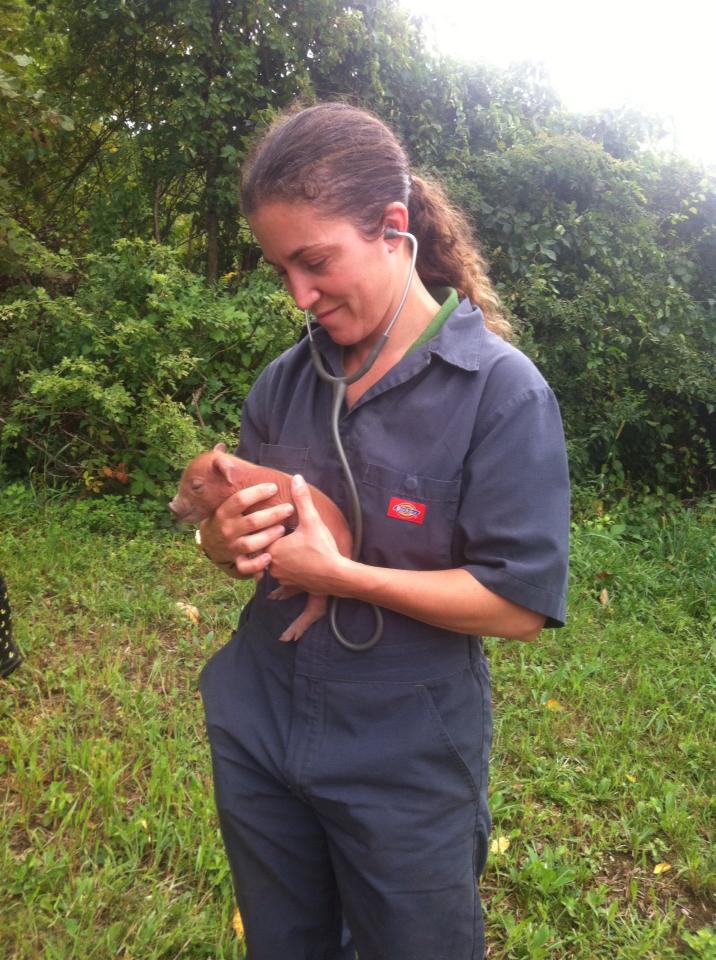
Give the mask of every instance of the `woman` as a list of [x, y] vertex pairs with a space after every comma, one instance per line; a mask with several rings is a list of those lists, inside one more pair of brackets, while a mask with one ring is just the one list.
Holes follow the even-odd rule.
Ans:
[[[241, 202], [256, 237], [299, 307], [317, 319], [314, 340], [331, 374], [355, 373], [392, 319], [409, 280], [406, 303], [372, 369], [348, 388], [339, 432], [360, 491], [365, 536], [359, 563], [341, 556], [312, 504], [303, 478], [320, 487], [351, 517], [346, 484], [330, 437], [331, 387], [316, 375], [305, 338], [261, 374], [243, 408], [239, 456], [292, 473], [297, 529], [284, 538], [291, 504], [244, 513], [275, 491], [266, 483], [238, 492], [201, 526], [201, 541], [212, 560], [260, 581], [231, 641], [210, 660], [201, 676], [220, 822], [233, 873], [251, 960], [307, 958], [378, 960], [464, 959], [484, 956], [483, 919], [476, 882], [485, 864], [490, 821], [486, 798], [491, 729], [489, 674], [479, 635], [533, 640], [543, 626], [563, 623], [568, 529], [568, 477], [559, 412], [552, 393], [532, 364], [498, 335], [508, 328], [463, 220], [438, 189], [411, 175], [404, 152], [390, 131], [373, 116], [344, 104], [325, 103], [280, 119], [259, 143], [244, 170]], [[373, 649], [354, 653], [338, 644], [325, 617], [293, 645], [277, 640], [306, 599], [269, 600], [276, 583], [339, 597], [339, 625], [349, 639], [361, 643], [374, 633], [374, 603], [384, 614], [384, 635]], [[397, 233], [411, 230], [418, 240], [417, 273], [410, 279], [411, 243]]]

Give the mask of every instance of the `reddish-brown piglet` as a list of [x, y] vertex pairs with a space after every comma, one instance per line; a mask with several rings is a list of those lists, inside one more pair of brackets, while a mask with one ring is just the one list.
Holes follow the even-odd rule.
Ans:
[[[227, 498], [239, 490], [265, 482], [275, 483], [278, 489], [276, 494], [251, 507], [247, 512], [252, 512], [282, 503], [293, 503], [291, 492], [291, 475], [272, 468], [256, 465], [227, 453], [225, 444], [217, 444], [212, 450], [200, 454], [190, 462], [181, 477], [177, 494], [168, 507], [180, 521], [197, 524], [214, 512]], [[317, 488], [309, 484], [312, 499], [322, 519], [331, 532], [341, 554], [350, 558], [352, 549], [352, 535], [344, 515], [333, 501]], [[279, 639], [285, 642], [298, 639], [312, 623], [326, 614], [327, 596], [309, 595], [304, 611], [289, 625]], [[269, 595], [273, 599], [286, 599], [301, 591], [280, 586]], [[288, 533], [296, 528], [296, 512], [284, 522]]]

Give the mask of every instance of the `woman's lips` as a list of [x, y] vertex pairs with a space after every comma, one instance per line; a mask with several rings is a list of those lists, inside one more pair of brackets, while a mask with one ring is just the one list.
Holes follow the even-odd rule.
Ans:
[[326, 319], [331, 317], [340, 307], [336, 307], [329, 310], [315, 315], [318, 322], [323, 323]]

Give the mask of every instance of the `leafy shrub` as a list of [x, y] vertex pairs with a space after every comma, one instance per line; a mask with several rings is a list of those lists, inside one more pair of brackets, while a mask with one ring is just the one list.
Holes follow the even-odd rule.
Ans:
[[240, 422], [241, 406], [251, 384], [266, 363], [295, 339], [298, 314], [268, 268], [261, 266], [236, 288], [229, 277], [212, 286], [182, 266], [171, 249], [138, 240], [119, 240], [108, 253], [87, 258], [85, 274], [73, 295], [51, 296], [43, 288], [13, 289], [0, 307], [0, 409], [4, 473], [11, 478], [33, 473], [51, 480], [82, 482], [89, 490], [160, 496], [167, 492], [186, 459], [218, 438], [235, 442]]
[[[503, 72], [432, 56], [419, 30], [396, 5], [307, 4], [299, 11], [279, 12], [256, 34], [243, 30], [239, 6], [96, 3], [13, 5], [11, 34], [20, 53], [0, 56], [0, 236], [0, 286], [32, 282], [43, 287], [10, 291], [0, 314], [0, 475], [82, 480], [89, 488], [157, 495], [180, 460], [210, 439], [236, 437], [241, 401], [261, 366], [293, 338], [293, 309], [263, 267], [237, 212], [236, 171], [255, 132], [300, 91], [307, 101], [347, 96], [372, 108], [400, 132], [413, 161], [449, 180], [450, 191], [477, 228], [501, 293], [520, 331], [520, 345], [538, 362], [561, 401], [574, 477], [616, 497], [659, 489], [692, 496], [714, 486], [716, 358], [716, 192], [714, 178], [683, 159], [650, 153], [659, 135], [658, 122], [624, 110], [579, 117], [566, 112], [538, 69], [525, 64]], [[211, 277], [237, 261], [248, 276], [235, 290], [228, 278], [211, 290], [167, 249], [117, 237], [153, 237], [182, 249], [184, 262]], [[67, 296], [79, 256], [94, 250], [75, 296]]]
[[577, 134], [556, 135], [543, 131], [528, 141], [473, 161], [467, 184], [458, 182], [458, 191], [479, 226], [504, 298], [518, 322], [521, 347], [534, 358], [558, 395], [564, 416], [574, 477], [583, 483], [599, 474], [606, 486], [626, 493], [659, 487], [692, 495], [712, 484], [716, 438], [714, 387], [716, 380], [716, 293], [713, 282], [716, 195], [712, 185], [689, 164], [621, 161]]

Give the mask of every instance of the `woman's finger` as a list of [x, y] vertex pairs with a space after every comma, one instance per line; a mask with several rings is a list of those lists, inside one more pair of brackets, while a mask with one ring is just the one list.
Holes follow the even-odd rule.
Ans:
[[269, 546], [285, 534], [286, 528], [281, 524], [275, 524], [271, 526], [246, 535], [239, 536], [235, 541], [229, 543], [229, 547], [234, 555], [243, 555], [253, 556], [268, 549]]
[[310, 490], [306, 482], [301, 475], [297, 474], [292, 477], [291, 486], [291, 492], [296, 507], [298, 523], [303, 524], [310, 523], [320, 520], [320, 516], [313, 502]]
[[241, 556], [236, 558], [235, 565], [236, 569], [241, 576], [245, 578], [252, 577], [258, 581], [271, 562], [271, 555], [267, 553], [260, 553], [259, 555], [250, 557]]
[[215, 516], [220, 522], [226, 519], [235, 517], [244, 514], [246, 510], [275, 495], [278, 491], [277, 485], [273, 483], [261, 483], [237, 491], [229, 497], [216, 509]]

